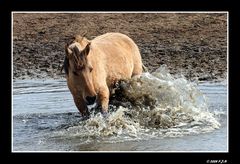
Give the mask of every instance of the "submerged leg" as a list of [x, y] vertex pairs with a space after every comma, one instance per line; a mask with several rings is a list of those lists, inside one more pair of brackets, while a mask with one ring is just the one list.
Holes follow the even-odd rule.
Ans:
[[89, 112], [86, 104], [84, 100], [81, 96], [73, 96], [75, 104], [79, 111], [82, 115], [84, 117], [88, 117], [90, 113]]

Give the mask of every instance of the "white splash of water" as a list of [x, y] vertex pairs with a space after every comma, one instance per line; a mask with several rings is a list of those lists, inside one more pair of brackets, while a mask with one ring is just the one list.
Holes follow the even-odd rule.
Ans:
[[120, 84], [124, 100], [129, 100], [132, 105], [132, 109], [125, 108], [121, 106], [111, 113], [108, 118], [103, 118], [100, 113], [96, 114], [92, 114], [91, 118], [85, 121], [82, 121], [79, 125], [68, 128], [66, 134], [79, 138], [87, 142], [92, 139], [96, 139], [109, 142], [120, 142], [126, 140], [134, 140], [145, 139], [155, 137], [179, 137], [185, 135], [210, 132], [220, 127], [220, 124], [214, 116], [214, 114], [208, 111], [208, 107], [205, 96], [198, 90], [196, 84], [188, 81], [183, 77], [175, 78], [169, 73], [166, 67], [162, 66], [152, 74], [148, 73], [144, 73], [139, 79], [131, 79]]

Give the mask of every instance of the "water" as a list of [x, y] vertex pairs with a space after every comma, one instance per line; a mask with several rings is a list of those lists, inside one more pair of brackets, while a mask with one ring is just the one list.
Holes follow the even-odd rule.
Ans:
[[227, 86], [226, 82], [216, 83], [207, 82], [198, 84], [188, 82], [184, 77], [172, 77], [165, 68], [161, 67], [153, 74], [146, 73], [139, 79], [132, 79], [131, 81], [119, 83], [116, 97], [111, 100], [109, 117], [105, 119], [97, 112], [92, 111], [91, 119], [83, 120], [77, 110], [64, 80], [21, 80], [13, 82], [13, 111], [12, 150], [15, 151], [161, 151], [218, 151], [228, 151], [227, 112], [228, 114], [227, 97]]

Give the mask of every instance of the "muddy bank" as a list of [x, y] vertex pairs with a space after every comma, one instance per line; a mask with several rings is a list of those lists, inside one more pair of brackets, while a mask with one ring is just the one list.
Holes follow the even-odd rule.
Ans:
[[109, 32], [120, 32], [125, 34], [132, 38], [138, 45], [142, 54], [143, 62], [149, 70], [151, 72], [157, 69], [161, 65], [165, 64], [173, 75], [184, 74], [188, 79], [192, 80], [196, 79], [201, 80], [216, 80], [222, 78], [226, 78], [227, 70], [227, 14], [199, 13], [177, 13], [179, 14], [171, 13], [114, 13], [105, 14], [95, 13], [69, 13], [65, 14], [55, 13], [29, 13], [25, 14], [13, 13], [13, 79], [38, 78], [63, 78], [64, 74], [59, 72], [64, 59], [64, 45], [75, 35], [87, 31], [86, 37], [91, 40], [96, 36]]

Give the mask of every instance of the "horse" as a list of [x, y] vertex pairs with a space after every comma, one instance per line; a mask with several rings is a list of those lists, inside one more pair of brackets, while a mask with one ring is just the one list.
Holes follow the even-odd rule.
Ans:
[[98, 36], [91, 40], [88, 40], [85, 36], [76, 35], [71, 43], [65, 45], [65, 56], [64, 63], [63, 67], [65, 72], [67, 81], [67, 85], [73, 97], [75, 104], [82, 116], [86, 116], [88, 117], [90, 113], [87, 106], [96, 103], [101, 107], [101, 112], [103, 116], [107, 116], [108, 112], [109, 98], [114, 85], [120, 80], [129, 79], [135, 77], [140, 77], [142, 73], [144, 67], [142, 63], [141, 55], [138, 47], [131, 38], [124, 34], [118, 33], [107, 33], [102, 35]]

